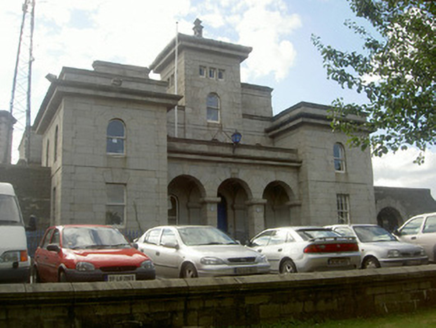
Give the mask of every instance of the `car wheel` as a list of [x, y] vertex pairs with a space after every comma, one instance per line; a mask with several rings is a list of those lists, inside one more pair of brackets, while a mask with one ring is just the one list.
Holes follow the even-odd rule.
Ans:
[[374, 257], [369, 257], [365, 259], [362, 265], [362, 268], [365, 269], [376, 268], [380, 268], [380, 264], [378, 260]]
[[291, 259], [286, 259], [280, 264], [280, 268], [279, 269], [281, 274], [295, 273], [297, 270], [294, 263]]
[[182, 271], [182, 275], [181, 273], [182, 278], [195, 278], [199, 276], [195, 267], [192, 263], [187, 263], [183, 266]]
[[59, 282], [68, 282], [65, 272], [62, 269], [59, 273]]
[[31, 268], [30, 277], [30, 283], [39, 283], [40, 281], [40, 279], [37, 268], [38, 267], [34, 266]]

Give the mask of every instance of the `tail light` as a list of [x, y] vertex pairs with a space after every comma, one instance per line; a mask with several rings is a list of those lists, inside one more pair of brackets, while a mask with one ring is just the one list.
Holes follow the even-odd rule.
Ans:
[[23, 262], [27, 262], [28, 260], [28, 255], [27, 251], [20, 251], [20, 261]]
[[304, 249], [304, 253], [325, 253], [346, 252], [351, 252], [358, 251], [359, 249], [357, 243], [334, 243], [332, 244], [315, 244], [309, 245]]

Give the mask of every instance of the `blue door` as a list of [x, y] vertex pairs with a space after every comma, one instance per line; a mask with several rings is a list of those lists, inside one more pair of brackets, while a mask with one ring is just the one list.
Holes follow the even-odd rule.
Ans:
[[227, 220], [227, 204], [225, 199], [222, 195], [218, 195], [220, 198], [221, 196], [221, 201], [217, 206], [217, 213], [218, 229], [220, 229], [222, 231], [227, 233], [227, 227], [228, 229]]

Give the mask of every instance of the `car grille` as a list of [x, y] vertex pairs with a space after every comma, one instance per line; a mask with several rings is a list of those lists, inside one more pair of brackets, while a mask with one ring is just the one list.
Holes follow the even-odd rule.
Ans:
[[227, 260], [231, 263], [251, 263], [255, 262], [256, 258], [257, 257], [244, 257], [240, 258], [230, 258]]
[[136, 270], [137, 267], [133, 266], [111, 266], [109, 267], [100, 267], [101, 271], [106, 272], [123, 272], [132, 271]]
[[404, 257], [416, 257], [421, 255], [420, 251], [416, 251], [418, 252], [401, 252], [401, 255]]

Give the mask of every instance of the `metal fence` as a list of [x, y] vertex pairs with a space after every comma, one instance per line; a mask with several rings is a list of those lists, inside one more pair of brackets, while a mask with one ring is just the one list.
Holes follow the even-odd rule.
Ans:
[[[44, 236], [45, 230], [38, 230], [34, 231], [26, 231], [27, 239], [27, 243], [29, 256], [33, 257], [36, 250], [43, 236]], [[137, 238], [138, 238], [144, 233], [140, 230], [120, 230], [129, 241], [132, 242]]]

